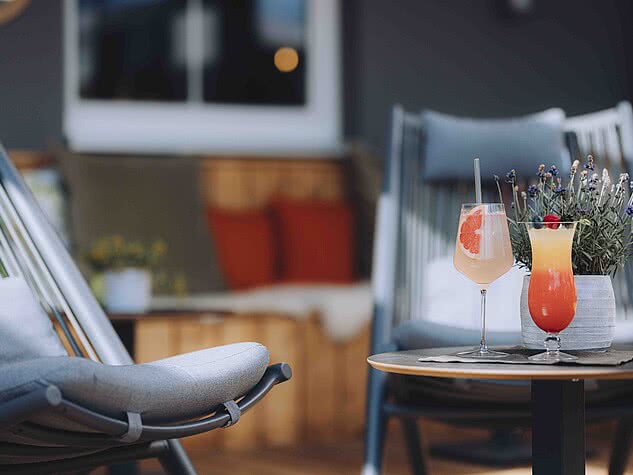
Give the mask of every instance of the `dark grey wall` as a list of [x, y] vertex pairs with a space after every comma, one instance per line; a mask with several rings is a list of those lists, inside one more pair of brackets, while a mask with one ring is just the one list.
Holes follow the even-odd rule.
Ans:
[[399, 102], [411, 110], [429, 108], [461, 115], [487, 116], [520, 114], [554, 106], [563, 107], [570, 115], [613, 106], [618, 101], [628, 96], [624, 45], [628, 40], [622, 25], [632, 25], [628, 3], [617, 0], [536, 0], [534, 12], [530, 17], [511, 19], [500, 15], [499, 0], [344, 0], [346, 91], [346, 135], [366, 140], [378, 152], [383, 146], [389, 110], [393, 103]]
[[62, 86], [62, 47], [61, 10], [62, 0], [33, 0], [21, 16], [6, 25], [0, 26], [0, 140], [5, 146], [13, 148], [43, 148], [51, 144], [58, 143], [61, 139]]
[[[394, 102], [400, 102], [410, 109], [432, 108], [452, 113], [492, 116], [524, 113], [554, 106], [562, 107], [571, 114], [607, 107], [630, 95], [625, 59], [632, 21], [630, 2], [623, 0], [537, 0], [534, 15], [510, 21], [498, 15], [499, 0], [341, 0], [344, 14], [345, 96], [345, 127], [347, 137], [363, 139], [379, 152], [383, 145], [389, 109]], [[21, 17], [0, 28], [0, 139], [9, 147], [42, 148], [61, 141], [62, 87], [62, 0], [34, 0]]]

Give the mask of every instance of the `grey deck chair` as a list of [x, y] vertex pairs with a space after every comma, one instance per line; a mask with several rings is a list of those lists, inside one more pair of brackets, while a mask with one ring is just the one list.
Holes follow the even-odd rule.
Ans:
[[[439, 346], [474, 345], [479, 341], [479, 331], [420, 320], [412, 320], [422, 307], [422, 287], [425, 266], [432, 258], [452, 254], [460, 204], [473, 199], [469, 184], [427, 184], [422, 179], [422, 142], [424, 135], [422, 115], [408, 113], [397, 105], [391, 114], [390, 147], [386, 161], [382, 193], [379, 199], [374, 252], [373, 286], [374, 290], [374, 312], [371, 341], [371, 353]], [[364, 475], [378, 475], [381, 471], [386, 422], [389, 417], [397, 417], [402, 425], [413, 474], [427, 473], [425, 455], [422, 451], [417, 418], [424, 417], [460, 425], [472, 425], [494, 429], [520, 427], [530, 422], [529, 384], [507, 384], [491, 381], [465, 381], [385, 375], [369, 368], [367, 396]], [[588, 418], [630, 414], [632, 409], [623, 394], [633, 392], [626, 386], [601, 383], [599, 390], [587, 392]], [[520, 334], [512, 332], [487, 332], [490, 344], [521, 344]], [[569, 135], [566, 142], [570, 149], [574, 141]]]
[[[566, 130], [575, 134], [577, 138], [576, 148], [573, 152], [578, 158], [591, 154], [599, 158], [598, 166], [607, 168], [612, 176], [625, 171], [633, 177], [633, 109], [630, 102], [622, 101], [613, 108], [568, 118], [565, 125]], [[623, 343], [633, 343], [633, 303], [632, 299], [633, 281], [633, 266], [629, 261], [623, 272], [618, 273], [613, 282], [619, 311], [615, 341]], [[633, 441], [633, 418], [626, 417], [619, 420], [614, 439], [617, 443], [613, 444], [609, 470], [610, 475], [619, 475], [624, 473]]]
[[[60, 240], [50, 226], [0, 145], [0, 259], [6, 271], [17, 282], [24, 283], [46, 323], [35, 319], [0, 325], [0, 473], [21, 474], [46, 474], [85, 470], [101, 465], [136, 459], [157, 457], [167, 472], [173, 475], [194, 475], [195, 469], [176, 439], [235, 424], [243, 413], [259, 402], [275, 385], [291, 378], [288, 364], [268, 365], [268, 350], [258, 343], [238, 343], [177, 356], [148, 364], [134, 364]], [[53, 330], [52, 320], [62, 336], [61, 342]], [[3, 306], [0, 301], [0, 319]]]

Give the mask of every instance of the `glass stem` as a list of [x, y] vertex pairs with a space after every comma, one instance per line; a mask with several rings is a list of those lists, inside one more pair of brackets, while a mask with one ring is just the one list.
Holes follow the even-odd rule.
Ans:
[[548, 355], [557, 356], [560, 354], [561, 342], [560, 336], [559, 336], [558, 332], [548, 332], [544, 343], [546, 351]]
[[486, 353], [488, 350], [486, 339], [486, 301], [487, 289], [482, 288], [480, 292], [481, 292], [481, 332], [480, 349], [480, 353]]

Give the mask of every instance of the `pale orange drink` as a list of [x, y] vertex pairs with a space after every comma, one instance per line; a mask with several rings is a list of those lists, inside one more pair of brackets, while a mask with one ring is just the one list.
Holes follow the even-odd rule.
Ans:
[[491, 350], [487, 347], [485, 319], [486, 296], [488, 287], [495, 280], [510, 270], [514, 262], [505, 210], [503, 204], [499, 203], [462, 204], [453, 261], [455, 268], [471, 280], [479, 285], [481, 294], [481, 307], [482, 329], [480, 345], [476, 350], [458, 353], [462, 356], [478, 358], [497, 358], [509, 356], [508, 354]]
[[513, 257], [507, 222], [507, 218], [502, 206], [481, 204], [470, 209], [462, 210], [454, 255], [454, 265], [456, 269], [470, 279], [484, 288], [508, 271], [513, 264]]

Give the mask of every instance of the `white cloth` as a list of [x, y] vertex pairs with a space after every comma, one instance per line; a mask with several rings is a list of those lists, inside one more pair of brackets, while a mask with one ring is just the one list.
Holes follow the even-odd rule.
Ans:
[[[304, 319], [315, 313], [319, 314], [326, 332], [334, 341], [346, 341], [357, 335], [372, 318], [372, 300], [371, 286], [367, 281], [351, 285], [277, 285], [246, 291], [198, 294], [185, 297], [159, 296], [152, 298], [152, 310], [191, 310], [196, 311], [217, 310], [239, 312], [281, 313], [291, 318]], [[458, 272], [453, 265], [451, 256], [437, 259], [426, 265], [423, 294], [424, 305], [414, 313], [414, 317], [442, 324], [472, 329], [480, 329], [480, 298], [477, 285]], [[514, 266], [510, 271], [492, 284], [489, 289], [487, 303], [487, 327], [491, 330], [520, 332], [520, 298], [524, 271]]]
[[286, 315], [290, 318], [305, 319], [315, 312], [319, 314], [326, 333], [335, 341], [349, 340], [359, 333], [370, 319], [372, 312], [372, 302], [371, 287], [367, 281], [350, 285], [277, 285], [252, 290], [226, 293], [197, 294], [185, 297], [159, 296], [153, 298], [151, 306], [153, 310], [170, 310], [175, 309], [201, 311], [210, 310], [221, 310], [239, 312], [253, 312], [278, 313]]
[[[480, 329], [480, 294], [478, 286], [455, 269], [452, 260], [452, 255], [434, 260], [426, 266], [424, 277], [423, 301], [425, 306], [416, 314], [422, 319], [438, 323], [469, 329]], [[511, 270], [490, 285], [487, 296], [487, 313], [486, 320], [488, 329], [496, 331], [521, 331], [520, 310], [520, 298], [525, 271], [514, 266]]]

